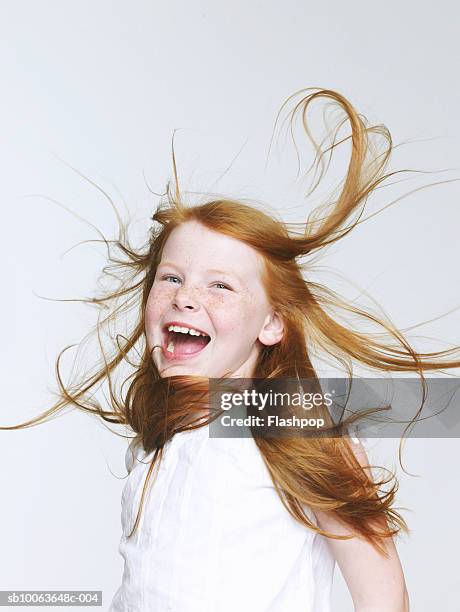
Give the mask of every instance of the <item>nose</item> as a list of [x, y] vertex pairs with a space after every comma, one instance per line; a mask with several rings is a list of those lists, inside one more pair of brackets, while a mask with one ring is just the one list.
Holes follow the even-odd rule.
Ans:
[[196, 292], [190, 287], [184, 284], [178, 288], [174, 296], [173, 301], [173, 306], [180, 310], [188, 309], [186, 310], [197, 310], [199, 307], [199, 301], [196, 297]]

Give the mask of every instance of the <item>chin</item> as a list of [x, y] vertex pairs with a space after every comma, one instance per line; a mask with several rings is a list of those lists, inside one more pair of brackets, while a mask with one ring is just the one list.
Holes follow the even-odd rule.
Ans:
[[204, 374], [200, 371], [196, 371], [192, 365], [189, 366], [185, 364], [175, 364], [173, 365], [167, 365], [161, 373], [160, 376], [165, 377], [179, 375], [202, 376], [207, 377], [207, 374]]

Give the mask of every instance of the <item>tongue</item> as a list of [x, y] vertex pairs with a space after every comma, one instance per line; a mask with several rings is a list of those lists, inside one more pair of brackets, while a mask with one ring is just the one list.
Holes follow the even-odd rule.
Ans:
[[176, 356], [180, 355], [193, 354], [198, 352], [204, 348], [208, 343], [208, 339], [203, 336], [192, 336], [188, 334], [178, 333], [173, 332], [170, 337], [174, 343], [174, 355]]

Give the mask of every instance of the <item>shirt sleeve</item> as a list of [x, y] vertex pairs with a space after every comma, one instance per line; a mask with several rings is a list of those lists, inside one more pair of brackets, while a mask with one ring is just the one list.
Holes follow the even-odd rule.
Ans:
[[137, 447], [140, 441], [137, 436], [132, 438], [129, 444], [125, 454], [125, 466], [129, 474], [130, 473], [134, 465], [136, 457], [136, 453]]

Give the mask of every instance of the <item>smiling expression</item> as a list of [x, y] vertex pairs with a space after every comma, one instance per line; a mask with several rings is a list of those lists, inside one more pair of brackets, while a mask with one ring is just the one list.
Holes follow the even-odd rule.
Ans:
[[[145, 315], [145, 326], [147, 345], [161, 376], [168, 376], [184, 374], [218, 378], [225, 374], [232, 377], [252, 377], [262, 345], [273, 345], [282, 338], [282, 322], [269, 303], [262, 282], [263, 261], [255, 249], [241, 241], [209, 229], [195, 220], [184, 222], [174, 229], [166, 242], [146, 304]], [[186, 355], [179, 351], [177, 355], [167, 350], [169, 341], [166, 327], [172, 324], [194, 329], [205, 334], [208, 338], [196, 342], [196, 346]]]

